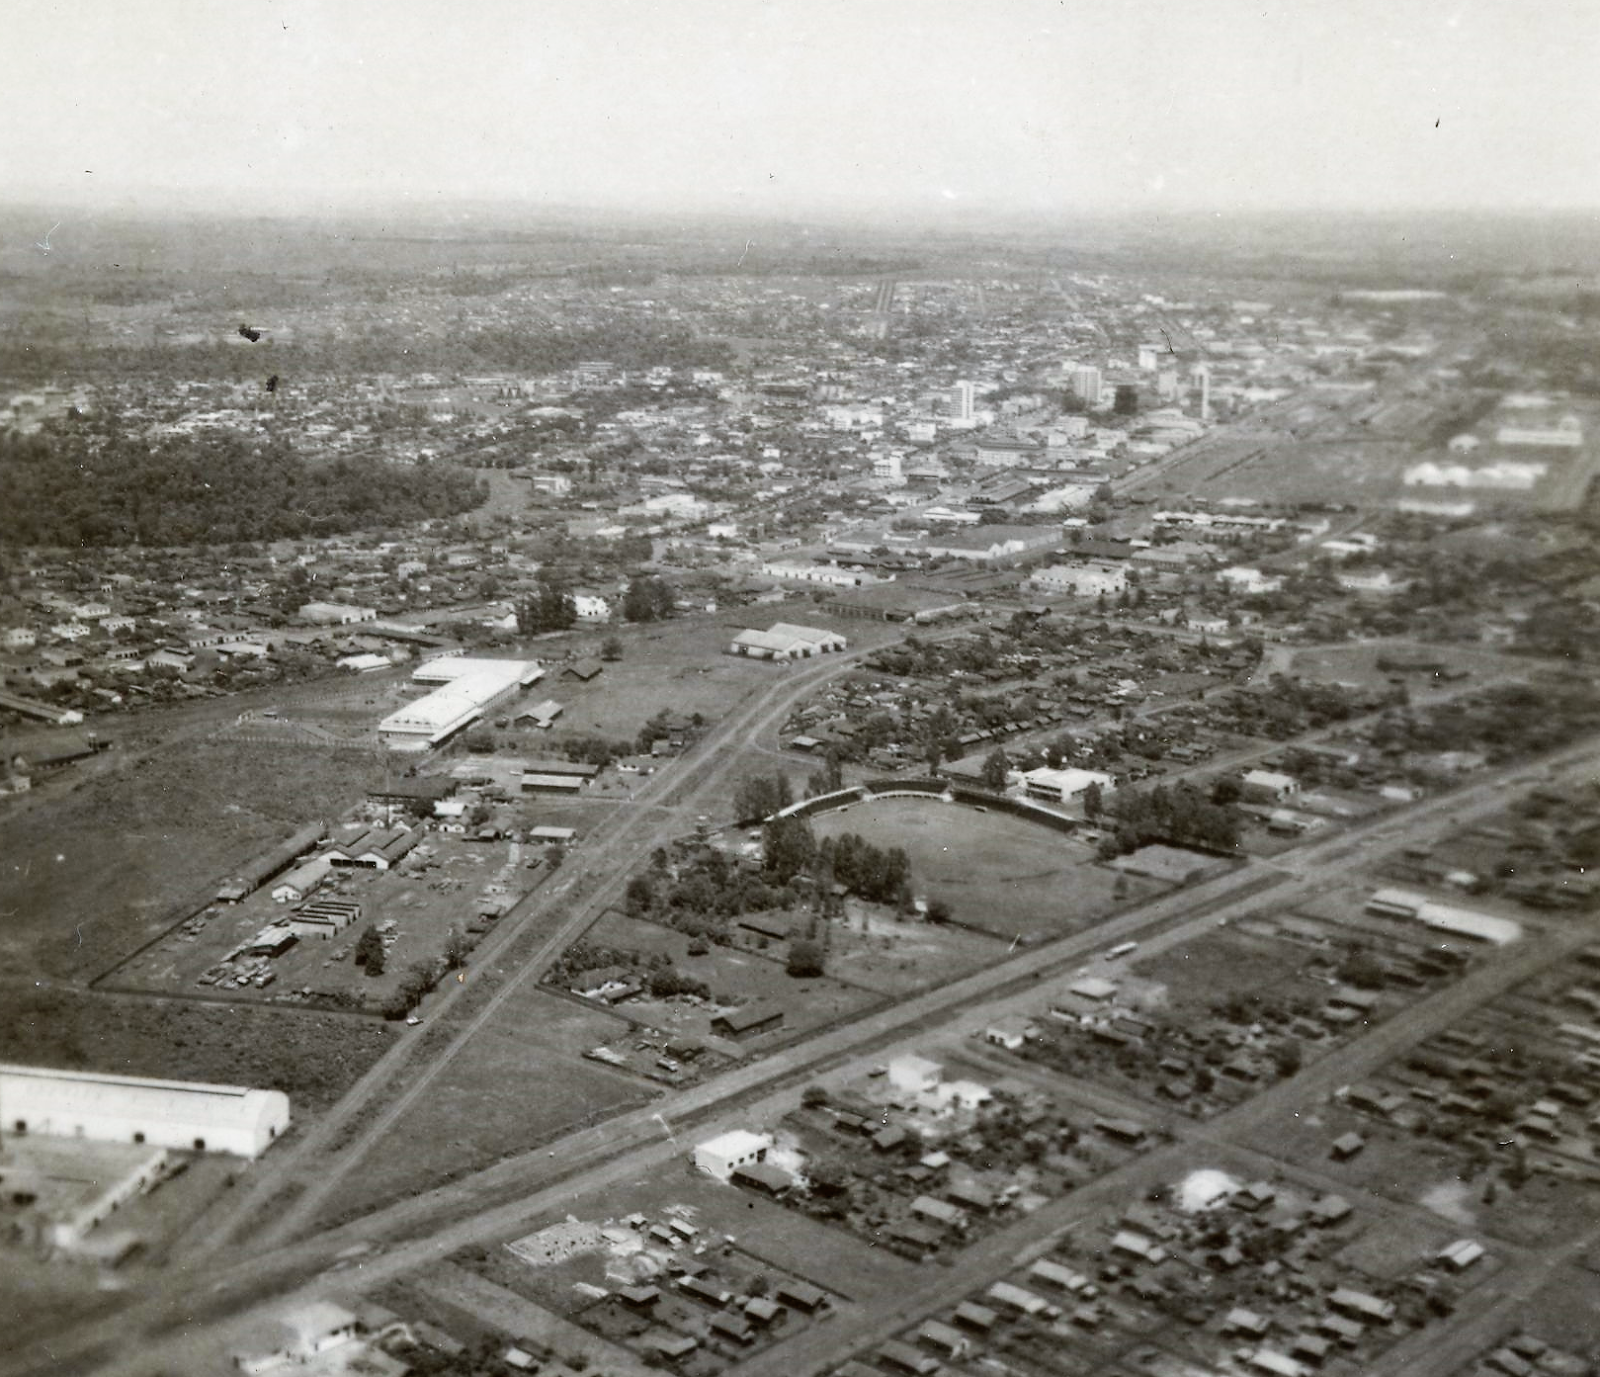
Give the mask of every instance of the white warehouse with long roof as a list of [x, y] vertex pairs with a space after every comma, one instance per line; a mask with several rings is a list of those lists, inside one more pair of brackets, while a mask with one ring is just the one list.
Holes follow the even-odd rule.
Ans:
[[505, 660], [446, 655], [429, 661], [413, 671], [413, 682], [441, 684], [436, 690], [389, 715], [379, 725], [380, 739], [393, 750], [422, 751], [438, 745], [543, 677], [544, 670], [538, 661]]
[[5, 1133], [84, 1138], [97, 1141], [139, 1143], [190, 1151], [222, 1151], [249, 1158], [258, 1157], [290, 1125], [289, 1097], [281, 1091], [0, 1064], [0, 1127]]

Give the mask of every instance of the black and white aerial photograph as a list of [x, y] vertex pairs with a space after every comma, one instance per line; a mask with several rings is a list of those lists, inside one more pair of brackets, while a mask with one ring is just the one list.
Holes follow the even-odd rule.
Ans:
[[1592, 0], [29, 0], [6, 11], [0, 177], [0, 1377], [1600, 1377], [1600, 7]]

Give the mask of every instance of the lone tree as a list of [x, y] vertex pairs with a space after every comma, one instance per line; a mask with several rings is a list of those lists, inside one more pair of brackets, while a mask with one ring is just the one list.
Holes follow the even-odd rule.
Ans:
[[356, 964], [363, 967], [369, 976], [378, 976], [384, 972], [386, 954], [380, 935], [374, 927], [369, 926], [362, 931], [357, 941], [354, 953], [354, 960]]
[[603, 643], [601, 649], [601, 657], [604, 661], [611, 662], [621, 661], [623, 654], [623, 644], [620, 638], [614, 635], [607, 638]]
[[801, 939], [791, 943], [786, 966], [787, 975], [797, 978], [810, 978], [824, 975], [824, 953], [819, 943], [808, 939]]
[[1092, 821], [1100, 816], [1103, 810], [1103, 791], [1098, 781], [1091, 781], [1086, 787], [1082, 795], [1083, 807], [1086, 818]]
[[1006, 752], [998, 746], [984, 761], [981, 774], [982, 781], [985, 787], [995, 792], [1000, 792], [1004, 790], [1010, 765]]

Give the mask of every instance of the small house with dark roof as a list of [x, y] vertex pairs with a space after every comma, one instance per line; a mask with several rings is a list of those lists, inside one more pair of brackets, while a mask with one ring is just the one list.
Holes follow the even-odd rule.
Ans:
[[715, 1016], [710, 1023], [711, 1032], [717, 1036], [743, 1042], [776, 1030], [784, 1022], [784, 1011], [781, 1005], [768, 1001], [758, 1001], [749, 1005], [725, 1011]]
[[794, 1182], [790, 1175], [779, 1168], [766, 1162], [758, 1162], [736, 1168], [732, 1174], [732, 1180], [736, 1184], [745, 1186], [770, 1196], [777, 1197], [785, 1194], [793, 1187]]
[[818, 1288], [802, 1281], [784, 1281], [778, 1283], [773, 1291], [777, 1300], [793, 1308], [809, 1313], [813, 1313], [828, 1306], [829, 1302], [827, 1294]]

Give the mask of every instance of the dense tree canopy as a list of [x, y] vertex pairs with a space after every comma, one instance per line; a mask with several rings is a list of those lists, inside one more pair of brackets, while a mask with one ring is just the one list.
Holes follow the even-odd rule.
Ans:
[[670, 587], [659, 578], [652, 576], [637, 576], [630, 582], [623, 600], [623, 614], [629, 622], [648, 622], [665, 619], [671, 616], [674, 604], [674, 595]]
[[84, 437], [0, 435], [0, 543], [25, 546], [196, 545], [311, 537], [457, 515], [482, 504], [487, 490], [464, 471], [445, 465], [397, 466], [373, 457], [344, 457], [311, 462], [279, 445], [256, 446], [236, 437], [196, 437], [164, 441], [159, 450], [140, 437], [113, 436], [96, 449]]
[[517, 608], [518, 628], [523, 634], [567, 630], [577, 622], [576, 601], [560, 578], [541, 572], [535, 594], [519, 603]]

